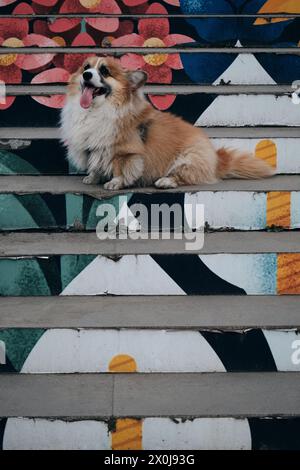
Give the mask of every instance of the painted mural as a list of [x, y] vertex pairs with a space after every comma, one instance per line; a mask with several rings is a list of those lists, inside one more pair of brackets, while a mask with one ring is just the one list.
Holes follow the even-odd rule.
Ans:
[[[278, 13], [300, 13], [299, 0], [193, 0], [43, 0], [27, 1], [1, 0], [0, 13], [15, 15], [10, 18], [0, 18], [0, 47], [90, 47], [117, 48], [134, 47], [138, 52], [120, 53], [120, 61], [128, 68], [143, 68], [149, 75], [149, 84], [238, 84], [289, 85], [300, 77], [300, 58], [298, 54], [256, 53], [209, 53], [211, 47], [244, 47], [299, 48], [299, 18], [236, 18], [237, 14]], [[299, 339], [297, 330], [273, 331], [260, 329], [224, 332], [207, 331], [46, 329], [30, 328], [9, 328], [0, 331], [0, 342], [5, 345], [5, 361], [0, 366], [1, 373], [152, 372], [216, 372], [299, 371], [299, 363], [293, 363], [291, 345]], [[72, 255], [0, 259], [0, 296], [99, 295], [300, 295], [300, 253], [224, 254], [206, 255], [131, 255], [114, 258], [90, 255]], [[268, 419], [196, 418], [192, 420], [158, 418], [98, 420], [59, 420], [3, 417], [0, 421], [0, 445], [5, 449], [164, 449], [172, 448], [185, 449], [299, 449], [300, 419]], [[208, 190], [195, 193], [151, 195], [128, 193], [125, 200], [129, 207], [136, 202], [185, 205], [204, 203], [206, 230], [295, 230], [300, 228], [300, 191], [244, 191], [214, 192]], [[272, 96], [189, 94], [148, 95], [155, 108], [171, 111], [202, 127], [300, 126], [300, 107], [293, 104], [290, 95]], [[0, 230], [94, 230], [98, 221], [96, 212], [101, 200], [80, 194], [3, 194], [0, 186]], [[24, 54], [0, 54], [0, 79], [7, 84], [64, 84], [82, 61], [85, 54], [66, 53]], [[17, 149], [5, 141], [0, 143], [0, 175], [74, 174], [67, 164], [58, 141], [35, 139]], [[0, 126], [5, 127], [57, 127], [64, 95], [38, 96], [8, 96], [0, 106]], [[231, 145], [251, 151], [274, 166], [278, 174], [300, 174], [300, 164], [298, 138], [215, 139], [216, 146]], [[197, 15], [230, 13], [231, 18], [176, 18], [176, 14]], [[138, 49], [144, 47], [158, 47], [157, 53], [141, 55]], [[86, 14], [85, 18], [54, 17], [69, 13]], [[120, 15], [108, 18], [88, 17], [89, 13]], [[176, 52], [177, 47], [193, 47], [195, 52]], [[173, 53], [158, 53], [161, 47], [174, 47]], [[18, 14], [47, 16], [41, 18], [17, 18]], [[138, 18], [142, 15], [155, 14], [165, 16], [160, 18]], [[119, 197], [110, 197], [111, 204], [118, 205]], [[159, 354], [153, 352], [153, 343], [159, 345]]]
[[[220, 0], [212, 2], [190, 1], [175, 1], [149, 2], [104, 0], [92, 2], [81, 0], [71, 0], [46, 2], [42, 1], [32, 2], [3, 2], [1, 11], [15, 14], [39, 14], [50, 15], [45, 19], [0, 19], [0, 34], [2, 47], [46, 46], [50, 48], [59, 46], [118, 47], [171, 47], [192, 45], [195, 49], [195, 54], [151, 54], [141, 55], [133, 53], [125, 54], [120, 59], [123, 65], [129, 68], [143, 68], [148, 74], [150, 83], [166, 84], [175, 83], [213, 83], [228, 69], [238, 56], [237, 54], [226, 54], [196, 53], [198, 47], [244, 46], [251, 47], [256, 45], [274, 47], [298, 47], [299, 39], [299, 19], [283, 19], [269, 22], [235, 18], [236, 14], [255, 14], [266, 9], [270, 12], [278, 12], [278, 2], [265, 2], [265, 0], [235, 1]], [[0, 79], [7, 83], [17, 84], [23, 82], [37, 84], [66, 82], [71, 74], [78, 68], [85, 56], [81, 54], [52, 54], [49, 50], [49, 54], [2, 54], [0, 62]], [[300, 60], [298, 55], [261, 54], [255, 54], [256, 59], [270, 77], [277, 83], [291, 83], [299, 78]], [[232, 14], [234, 18], [198, 19], [181, 20], [174, 18], [168, 18], [168, 14], [194, 14], [221, 13]], [[73, 13], [119, 14], [125, 16], [118, 18], [52, 18], [56, 14]], [[173, 106], [176, 95], [154, 96], [149, 97], [154, 106], [164, 110]], [[32, 98], [44, 106], [56, 109], [63, 106], [63, 96]], [[281, 3], [283, 11], [299, 13], [299, 3], [296, 1]], [[126, 18], [126, 14], [148, 14], [165, 15], [165, 18], [133, 19]], [[12, 107], [16, 97], [10, 96], [0, 107], [4, 110]]]
[[[142, 449], [161, 450], [167, 450], [173, 447], [180, 450], [201, 449], [220, 450], [224, 449], [247, 450], [263, 450], [267, 449], [282, 450], [293, 450], [299, 447], [299, 418], [287, 419], [264, 419], [252, 418], [248, 420], [227, 418], [203, 418], [191, 420], [158, 418], [147, 418], [141, 421], [135, 420], [124, 420], [124, 431], [116, 422], [113, 430], [107, 422], [90, 420], [80, 421], [72, 421], [18, 418], [11, 418], [6, 425], [4, 436], [4, 449], [54, 449], [83, 450], [88, 449], [97, 450], [106, 449], [125, 450], [129, 448], [136, 450]], [[212, 446], [212, 436], [214, 445]]]

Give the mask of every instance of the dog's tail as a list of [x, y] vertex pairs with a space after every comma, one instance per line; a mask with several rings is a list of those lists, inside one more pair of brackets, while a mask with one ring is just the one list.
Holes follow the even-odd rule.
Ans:
[[218, 178], [232, 178], [255, 179], [269, 177], [275, 174], [275, 170], [269, 165], [249, 152], [244, 152], [233, 149], [228, 149], [224, 147], [216, 151], [219, 158], [218, 165]]

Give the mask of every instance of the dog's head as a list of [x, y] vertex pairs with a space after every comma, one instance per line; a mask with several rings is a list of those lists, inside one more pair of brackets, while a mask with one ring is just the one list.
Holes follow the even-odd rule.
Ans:
[[140, 70], [134, 71], [128, 71], [121, 66], [118, 60], [110, 57], [91, 57], [86, 59], [80, 68], [71, 78], [69, 91], [73, 94], [80, 90], [81, 95], [80, 99], [80, 103], [83, 108], [87, 109], [92, 106], [100, 106], [107, 100], [118, 106], [125, 105], [130, 99], [131, 95], [144, 85], [147, 79], [146, 73]]

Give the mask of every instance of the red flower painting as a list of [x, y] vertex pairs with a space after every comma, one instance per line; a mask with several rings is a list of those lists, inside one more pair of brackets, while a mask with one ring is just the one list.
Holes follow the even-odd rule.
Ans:
[[[148, 19], [141, 19], [138, 23], [138, 34], [133, 33], [116, 39], [112, 42], [113, 46], [164, 48], [173, 46], [184, 43], [192, 42], [193, 38], [180, 34], [170, 34], [170, 27], [168, 18], [150, 18]], [[159, 53], [142, 55], [131, 53], [125, 55], [120, 59], [123, 66], [129, 69], [142, 69], [148, 73], [148, 83], [170, 84], [172, 81], [172, 69], [177, 70], [184, 68], [178, 53], [171, 54]], [[169, 108], [176, 98], [174, 95], [167, 95], [161, 96], [151, 95], [150, 99], [157, 108], [163, 110]], [[153, 3], [147, 10], [147, 14], [167, 14], [165, 7], [157, 3]]]
[[[54, 47], [57, 43], [48, 38], [38, 34], [29, 34], [29, 23], [28, 19], [9, 18], [1, 19], [0, 26], [0, 43], [1, 47], [10, 47], [8, 48], [18, 47], [41, 46]], [[33, 71], [39, 69], [52, 61], [54, 54], [18, 54], [10, 53], [0, 55], [0, 81], [5, 84], [8, 76], [10, 83], [17, 84], [22, 82], [22, 70]], [[14, 10], [12, 14], [32, 14], [34, 13], [30, 5], [21, 2]], [[0, 103], [0, 109], [6, 109], [11, 106], [15, 99], [14, 95], [6, 98], [5, 103]]]
[[[126, 6], [133, 7], [141, 5], [146, 3], [148, 1], [146, 0], [122, 0], [123, 2]], [[175, 6], [180, 6], [180, 0], [162, 0], [166, 3]]]
[[[12, 12], [14, 18], [0, 18], [0, 46], [9, 48], [73, 46], [92, 47], [136, 47], [167, 48], [180, 44], [191, 42], [194, 40], [182, 34], [171, 34], [167, 8], [157, 1], [149, 6], [148, 0], [36, 0], [26, 3], [21, 1]], [[14, 53], [0, 54], [0, 83], [4, 85], [6, 81], [12, 84], [26, 83], [30, 82], [34, 84], [65, 83], [71, 74], [76, 71], [86, 57], [94, 54], [62, 53], [26, 54]], [[179, 70], [183, 68], [180, 56], [175, 52], [170, 54], [161, 53], [137, 54], [125, 54], [120, 59], [123, 66], [129, 69], [141, 68], [148, 73], [148, 83], [171, 84], [174, 70]], [[168, 109], [176, 99], [174, 95], [155, 96], [151, 94], [150, 99], [157, 108], [163, 110]], [[32, 98], [45, 106], [56, 108], [62, 107], [64, 100], [63, 96], [41, 97]], [[142, 18], [136, 21], [126, 17], [126, 14], [153, 14], [164, 15], [164, 18]], [[0, 102], [0, 109], [7, 109], [14, 103], [15, 97], [7, 97], [4, 104]], [[160, 0], [166, 5], [179, 6], [179, 0]], [[0, 8], [13, 4], [17, 0], [0, 0]], [[79, 18], [57, 17], [56, 15], [67, 15], [79, 12]], [[18, 18], [17, 14], [30, 14], [32, 18]], [[34, 18], [34, 14], [44, 14], [46, 18]], [[94, 18], [88, 17], [89, 13], [98, 15]], [[113, 16], [103, 18], [103, 14]], [[80, 14], [85, 14], [84, 19]]]
[[[120, 8], [115, 0], [65, 0], [59, 10], [59, 14], [82, 13], [93, 13], [117, 15], [122, 13]], [[115, 32], [119, 27], [119, 18], [86, 18], [86, 23], [97, 30], [105, 32]], [[53, 32], [57, 33], [61, 33], [72, 29], [79, 25], [81, 21], [80, 18], [61, 18], [56, 20], [49, 25], [49, 29]]]

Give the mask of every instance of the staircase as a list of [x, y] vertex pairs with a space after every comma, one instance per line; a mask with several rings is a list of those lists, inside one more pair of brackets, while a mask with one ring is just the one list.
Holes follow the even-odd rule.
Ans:
[[[0, 105], [0, 449], [167, 449], [299, 449], [300, 413], [300, 321], [299, 304], [300, 284], [300, 171], [299, 142], [300, 108], [292, 82], [300, 77], [300, 61], [296, 38], [300, 12], [298, 2], [282, 2], [279, 12], [272, 0], [246, 4], [245, 10], [228, 11], [216, 1], [214, 7], [201, 7], [202, 2], [145, 1], [134, 7], [124, 0], [112, 1], [109, 13], [99, 1], [92, 9], [83, 0], [75, 11], [61, 11], [63, 0], [48, 8], [36, 2], [15, 2], [0, 8], [0, 31], [4, 41], [0, 49], [0, 78], [5, 81], [7, 97]], [[276, 168], [276, 177], [258, 181], [227, 180], [214, 185], [163, 190], [144, 188], [107, 192], [100, 186], [88, 186], [67, 166], [58, 131], [59, 110], [64, 101], [65, 82], [86, 54], [117, 53], [128, 67], [136, 62], [152, 77], [144, 90], [158, 109], [169, 110], [206, 129], [215, 145], [250, 150]], [[118, 209], [142, 203], [150, 209], [152, 204], [179, 204], [187, 216], [187, 207], [204, 206], [204, 246], [188, 252], [181, 239], [99, 240], [96, 235], [98, 208], [107, 203]]]

